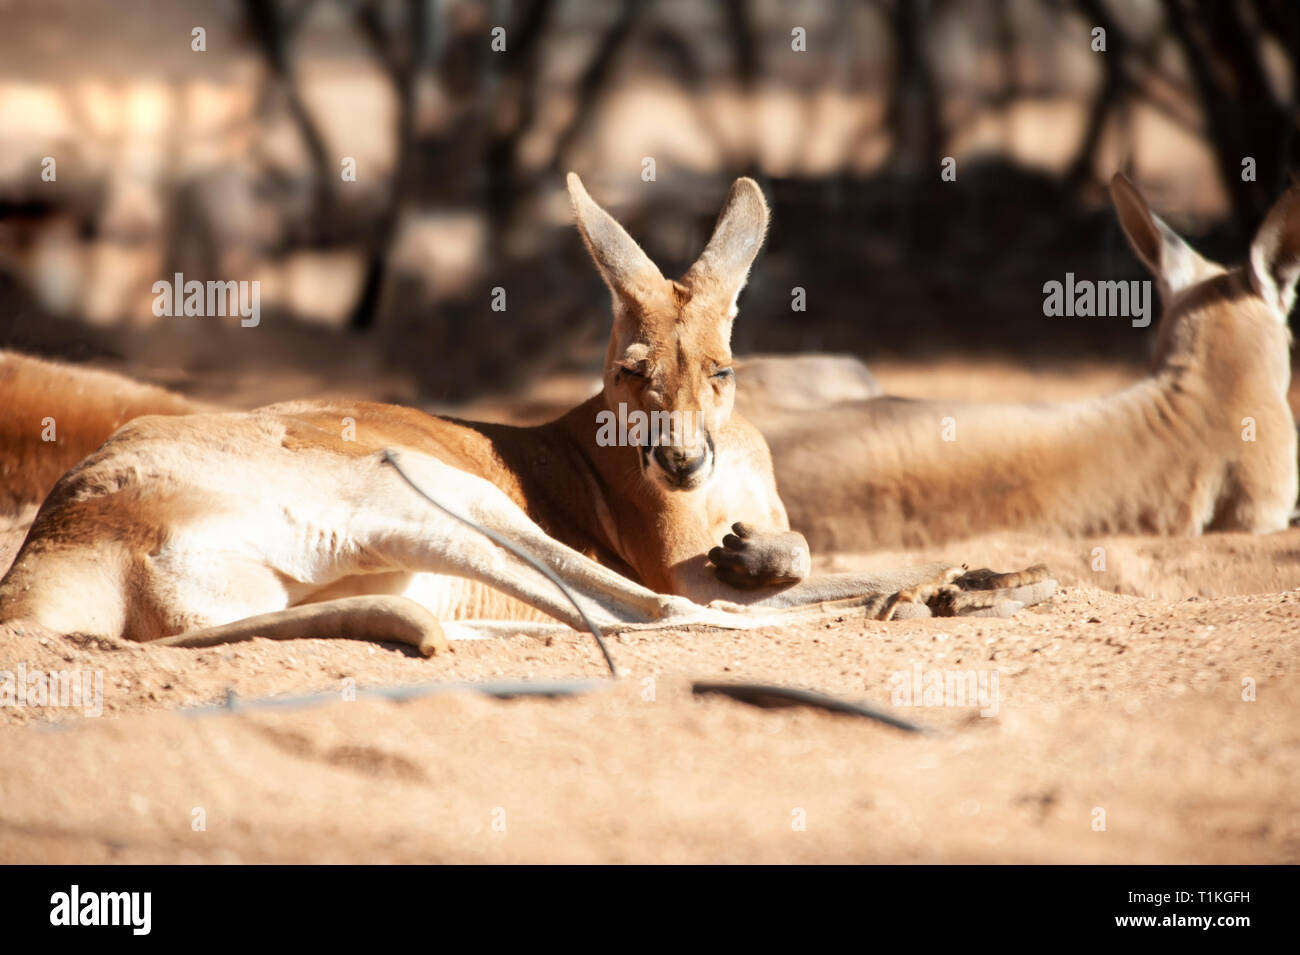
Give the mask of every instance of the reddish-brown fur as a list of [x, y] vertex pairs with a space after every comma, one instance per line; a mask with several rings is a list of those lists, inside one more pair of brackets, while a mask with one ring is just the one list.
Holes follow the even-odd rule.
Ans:
[[[110, 373], [46, 361], [10, 352], [0, 352], [0, 467], [0, 516], [19, 514], [39, 504], [60, 477], [98, 447], [114, 431], [129, 421], [146, 414], [186, 414], [205, 409], [202, 405], [164, 389], [138, 383]], [[53, 419], [55, 441], [43, 440], [47, 419]]]

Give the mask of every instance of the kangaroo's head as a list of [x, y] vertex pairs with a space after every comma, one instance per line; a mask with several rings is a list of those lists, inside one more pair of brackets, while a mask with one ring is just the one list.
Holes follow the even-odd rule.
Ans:
[[581, 235], [612, 295], [613, 323], [604, 370], [605, 409], [629, 424], [628, 443], [635, 444], [643, 476], [668, 490], [692, 490], [709, 479], [715, 466], [715, 434], [726, 424], [733, 410], [735, 387], [730, 340], [737, 299], [762, 242], [768, 219], [768, 208], [758, 184], [747, 178], [738, 179], [732, 186], [712, 236], [703, 253], [680, 280], [667, 279], [626, 231], [588, 195], [579, 178], [570, 172], [567, 184]]
[[1288, 315], [1294, 303], [1297, 279], [1300, 275], [1300, 187], [1291, 187], [1274, 205], [1255, 236], [1246, 265], [1229, 269], [1200, 255], [1151, 210], [1134, 185], [1122, 174], [1117, 173], [1109, 185], [1120, 223], [1134, 251], [1155, 278], [1163, 308], [1157, 338], [1155, 359], [1158, 365], [1176, 363], [1201, 369], [1219, 382], [1248, 379], [1284, 395], [1290, 380]]

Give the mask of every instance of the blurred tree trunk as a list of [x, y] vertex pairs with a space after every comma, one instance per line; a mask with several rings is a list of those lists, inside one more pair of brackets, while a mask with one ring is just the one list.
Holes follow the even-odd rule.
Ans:
[[723, 7], [728, 27], [726, 34], [730, 42], [733, 70], [742, 98], [742, 108], [745, 112], [745, 126], [751, 130], [743, 148], [743, 165], [730, 171], [761, 179], [761, 171], [758, 166], [752, 129], [756, 122], [754, 106], [757, 89], [762, 67], [759, 55], [758, 31], [755, 25], [749, 0], [723, 0]]
[[[1281, 99], [1264, 71], [1260, 32], [1245, 19], [1248, 9], [1264, 9], [1247, 3], [1218, 3], [1213, 0], [1198, 0], [1192, 3], [1164, 0], [1167, 25], [1180, 47], [1203, 110], [1206, 137], [1213, 151], [1219, 175], [1231, 202], [1234, 225], [1239, 236], [1250, 236], [1273, 200], [1273, 184], [1298, 162], [1295, 132], [1296, 116], [1295, 103]], [[1275, 23], [1287, 24], [1292, 85], [1296, 84], [1297, 45], [1296, 8], [1292, 6], [1282, 9], [1270, 8]], [[1242, 161], [1249, 156], [1257, 162], [1257, 177], [1269, 186], [1268, 190], [1242, 180]], [[1266, 24], [1267, 18], [1251, 18]]]
[[895, 0], [889, 15], [894, 42], [894, 78], [886, 119], [893, 141], [889, 164], [895, 173], [911, 178], [933, 172], [937, 177], [945, 139], [935, 84], [925, 48], [926, 24], [931, 7], [929, 0]]
[[490, 105], [488, 136], [483, 159], [486, 178], [484, 183], [490, 242], [494, 254], [499, 253], [519, 196], [524, 190], [518, 167], [518, 146], [536, 119], [540, 82], [542, 41], [555, 8], [554, 0], [529, 0], [523, 7], [523, 12], [509, 30], [504, 64], [495, 101]]
[[601, 98], [607, 91], [609, 77], [648, 4], [642, 0], [622, 0], [618, 15], [599, 41], [595, 51], [582, 73], [576, 87], [576, 105], [569, 123], [557, 138], [553, 151], [551, 170], [557, 173], [562, 172], [566, 157], [573, 144], [594, 122], [596, 110]]
[[1103, 76], [1101, 86], [1090, 107], [1082, 138], [1073, 160], [1066, 173], [1065, 178], [1068, 188], [1075, 189], [1094, 179], [1096, 171], [1096, 157], [1109, 120], [1124, 102], [1128, 87], [1124, 62], [1129, 53], [1129, 45], [1125, 36], [1101, 0], [1078, 0], [1078, 5], [1089, 28], [1100, 27], [1105, 31], [1106, 51], [1093, 54], [1101, 57]]
[[313, 206], [312, 241], [321, 243], [336, 224], [335, 196], [333, 188], [333, 169], [324, 140], [302, 97], [293, 72], [290, 51], [293, 35], [314, 5], [315, 0], [300, 0], [295, 9], [275, 0], [243, 0], [242, 5], [245, 25], [268, 67], [273, 90], [283, 96], [290, 115], [302, 139], [312, 171]]
[[358, 24], [390, 76], [398, 104], [395, 153], [389, 193], [372, 239], [361, 291], [349, 321], [349, 327], [355, 330], [369, 329], [375, 323], [389, 269], [401, 213], [409, 192], [415, 122], [415, 85], [433, 42], [432, 30], [434, 21], [429, 0], [408, 0], [405, 6], [406, 22], [391, 29], [384, 22], [382, 11], [376, 3], [365, 3], [357, 9]]

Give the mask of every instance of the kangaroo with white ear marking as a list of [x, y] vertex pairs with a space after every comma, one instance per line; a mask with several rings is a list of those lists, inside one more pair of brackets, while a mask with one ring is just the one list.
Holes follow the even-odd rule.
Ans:
[[999, 528], [1081, 536], [1109, 533], [1187, 535], [1209, 530], [1268, 532], [1285, 528], [1297, 500], [1297, 435], [1288, 399], [1291, 336], [1286, 323], [1300, 269], [1300, 188], [1293, 187], [1274, 205], [1251, 246], [1248, 265], [1231, 269], [1204, 259], [1152, 212], [1128, 178], [1116, 174], [1110, 188], [1121, 225], [1138, 257], [1154, 275], [1163, 305], [1152, 368], [1146, 378], [1120, 392], [1090, 400], [1052, 404], [997, 404], [879, 398], [838, 404], [814, 415], [765, 411], [755, 419], [772, 449], [777, 477], [792, 522], [818, 549], [867, 549], [933, 544]]
[[[403, 640], [431, 652], [451, 637], [530, 629], [518, 621], [582, 623], [574, 608], [527, 563], [422, 499], [387, 462], [388, 456], [444, 506], [502, 536], [556, 572], [603, 629], [704, 625], [748, 629], [818, 612], [822, 603], [848, 600], [882, 617], [939, 613], [1006, 614], [1049, 596], [1056, 586], [1043, 569], [1001, 575], [938, 564], [875, 575], [842, 575], [810, 580], [808, 546], [789, 527], [763, 438], [732, 409], [735, 388], [729, 340], [737, 299], [764, 236], [768, 214], [762, 192], [749, 178], [735, 182], [707, 248], [680, 281], [668, 280], [571, 174], [568, 185], [581, 234], [612, 294], [613, 323], [601, 392], [552, 423], [526, 429], [461, 421], [382, 404], [314, 400], [274, 405], [251, 412], [141, 417], [129, 423], [59, 481], [42, 505], [12, 568], [0, 583], [0, 620], [40, 625], [56, 632], [200, 643], [248, 637], [351, 636]], [[692, 422], [628, 441], [610, 441], [603, 421], [636, 413]]]

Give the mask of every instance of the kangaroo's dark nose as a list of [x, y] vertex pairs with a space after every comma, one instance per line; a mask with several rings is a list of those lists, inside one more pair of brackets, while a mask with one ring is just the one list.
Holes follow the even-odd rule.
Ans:
[[697, 449], [683, 449], [658, 444], [653, 451], [655, 460], [665, 472], [676, 480], [684, 482], [694, 476], [705, 465], [707, 457], [707, 448], [703, 446]]

